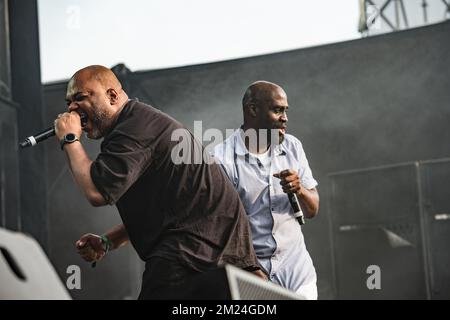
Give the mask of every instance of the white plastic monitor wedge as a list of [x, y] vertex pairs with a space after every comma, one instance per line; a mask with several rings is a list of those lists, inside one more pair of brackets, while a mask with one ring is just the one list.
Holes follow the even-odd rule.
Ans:
[[252, 274], [231, 265], [226, 265], [225, 268], [232, 300], [305, 300], [305, 297], [290, 290], [284, 288], [278, 285], [264, 280]]
[[69, 300], [71, 298], [46, 255], [36, 240], [24, 234], [10, 231], [0, 228], [0, 300], [54, 300]]

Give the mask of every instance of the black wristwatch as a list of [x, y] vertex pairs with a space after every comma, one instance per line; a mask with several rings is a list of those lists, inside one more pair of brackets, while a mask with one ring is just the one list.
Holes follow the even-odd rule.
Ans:
[[60, 142], [61, 147], [61, 151], [62, 149], [63, 151], [65, 143], [66, 144], [70, 144], [74, 142], [79, 141], [79, 140], [76, 136], [76, 135], [72, 133], [67, 133]]

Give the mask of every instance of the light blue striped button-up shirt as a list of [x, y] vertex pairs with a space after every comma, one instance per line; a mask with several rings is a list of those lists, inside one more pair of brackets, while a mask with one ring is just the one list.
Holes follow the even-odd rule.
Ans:
[[286, 169], [292, 169], [297, 170], [301, 184], [308, 189], [316, 187], [317, 183], [313, 176], [301, 143], [298, 139], [287, 133], [283, 142], [272, 149], [270, 155], [270, 161], [266, 166], [254, 155], [248, 152], [241, 137], [240, 129], [234, 132], [228, 139], [214, 148], [214, 157], [219, 161], [238, 192], [247, 213], [251, 227], [254, 247], [258, 258], [262, 266], [268, 273], [272, 281], [296, 292], [301, 286], [316, 283], [316, 273], [310, 256], [306, 248], [300, 225], [293, 216], [293, 212], [287, 196], [283, 191], [278, 178], [273, 177], [273, 174]]

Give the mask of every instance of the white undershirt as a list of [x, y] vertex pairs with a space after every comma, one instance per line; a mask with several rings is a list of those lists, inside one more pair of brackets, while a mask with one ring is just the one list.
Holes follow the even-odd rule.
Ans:
[[270, 150], [272, 149], [268, 148], [269, 149], [265, 152], [260, 154], [254, 154], [259, 160], [264, 167], [267, 168], [271, 161], [271, 157]]

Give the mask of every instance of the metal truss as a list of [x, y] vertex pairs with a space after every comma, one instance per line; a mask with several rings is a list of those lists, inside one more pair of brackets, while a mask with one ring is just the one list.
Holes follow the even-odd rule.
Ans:
[[[409, 28], [409, 24], [408, 17], [404, 2], [403, 0], [385, 0], [381, 5], [374, 2], [374, 0], [360, 0], [360, 18], [358, 30], [361, 34], [368, 35], [370, 28], [374, 26], [375, 23], [380, 23], [380, 19], [389, 27], [391, 31], [397, 31], [403, 28], [401, 26], [403, 22], [404, 28]], [[420, 4], [423, 12], [423, 24], [428, 24], [428, 11], [429, 2], [439, 2], [439, 0], [422, 0]], [[443, 20], [450, 19], [450, 0], [440, 0], [445, 6], [445, 11]], [[394, 10], [394, 21], [386, 16], [386, 10], [391, 4], [395, 5]], [[372, 10], [372, 13], [367, 11]]]

